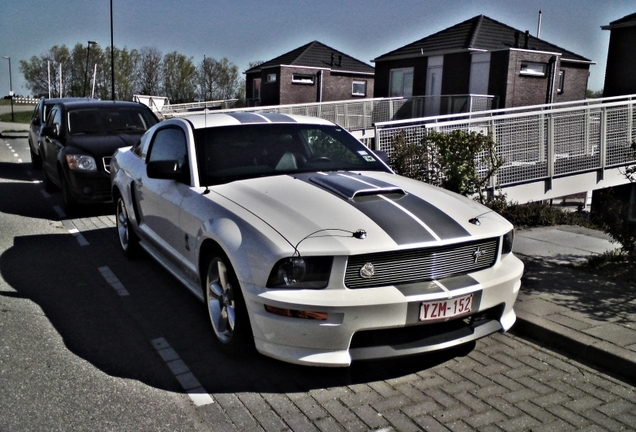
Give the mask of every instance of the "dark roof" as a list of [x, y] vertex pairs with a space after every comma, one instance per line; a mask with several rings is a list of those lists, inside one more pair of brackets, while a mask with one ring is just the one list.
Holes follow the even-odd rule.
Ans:
[[[426, 55], [473, 50], [481, 50], [492, 51], [513, 48], [520, 48], [541, 51], [562, 53], [564, 59], [588, 62], [592, 62], [584, 57], [550, 43], [492, 19], [483, 15], [479, 15], [398, 49], [382, 55], [376, 58], [375, 62]], [[526, 45], [526, 34], [528, 38]]]
[[636, 12], [611, 22], [609, 25], [604, 26], [600, 27], [605, 30], [610, 30], [614, 28], [623, 27], [629, 27], [636, 26]]
[[317, 41], [314, 41], [275, 58], [249, 69], [245, 73], [257, 72], [265, 68], [283, 65], [308, 67], [317, 68], [326, 68], [335, 71], [352, 72], [368, 74], [374, 74], [374, 67], [367, 64]]

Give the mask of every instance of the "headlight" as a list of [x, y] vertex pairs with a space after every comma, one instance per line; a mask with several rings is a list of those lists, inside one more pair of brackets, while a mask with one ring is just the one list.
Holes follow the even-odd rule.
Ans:
[[502, 255], [511, 253], [513, 249], [514, 237], [514, 229], [507, 233], [503, 236], [502, 251]]
[[330, 276], [333, 257], [306, 257], [294, 256], [296, 257], [285, 258], [277, 262], [271, 272], [267, 283], [267, 287], [272, 288], [301, 288], [316, 289], [326, 287]]
[[71, 170], [88, 171], [97, 171], [97, 166], [95, 160], [92, 156], [84, 155], [66, 155], [66, 160], [68, 165]]

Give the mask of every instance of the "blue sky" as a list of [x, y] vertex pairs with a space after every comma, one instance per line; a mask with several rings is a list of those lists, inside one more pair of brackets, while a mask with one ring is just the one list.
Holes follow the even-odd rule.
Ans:
[[[268, 60], [314, 40], [319, 41], [369, 64], [376, 57], [470, 18], [482, 14], [521, 30], [528, 30], [536, 36], [539, 10], [542, 10], [541, 38], [597, 62], [592, 68], [588, 87], [597, 91], [603, 87], [610, 31], [601, 30], [601, 26], [636, 11], [636, 3], [632, 0], [451, 0], [396, 0], [392, 2], [376, 0], [269, 0], [113, 0], [114, 46], [127, 49], [154, 47], [165, 53], [176, 51], [192, 58], [198, 64], [205, 56], [219, 59], [226, 57], [243, 72], [251, 61]], [[29, 94], [19, 71], [19, 61], [42, 54], [55, 45], [67, 45], [70, 49], [78, 42], [84, 44], [89, 40], [96, 41], [103, 47], [110, 46], [110, 0], [1, 0], [0, 5], [0, 56], [11, 56], [13, 87], [15, 94]], [[0, 95], [5, 96], [9, 91], [8, 61], [0, 58]]]

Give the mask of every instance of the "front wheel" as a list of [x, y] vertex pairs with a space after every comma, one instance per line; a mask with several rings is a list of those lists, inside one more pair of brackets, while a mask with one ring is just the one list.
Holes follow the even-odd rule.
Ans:
[[42, 168], [42, 160], [40, 156], [40, 155], [35, 152], [34, 152], [33, 148], [30, 143], [29, 148], [30, 146], [30, 154], [31, 158], [32, 166], [34, 169], [39, 170]]
[[224, 350], [230, 354], [243, 353], [250, 348], [253, 342], [251, 335], [249, 319], [239, 283], [228, 261], [222, 257], [214, 256], [207, 260], [205, 283], [205, 293], [208, 315], [218, 342]]
[[64, 173], [60, 173], [60, 179], [61, 187], [65, 209], [67, 213], [75, 213], [78, 209], [78, 202], [71, 191], [71, 187], [68, 181], [64, 178]]
[[127, 212], [123, 198], [120, 195], [116, 200], [116, 227], [121, 248], [127, 258], [134, 258], [138, 255], [139, 249], [139, 239], [132, 227]]

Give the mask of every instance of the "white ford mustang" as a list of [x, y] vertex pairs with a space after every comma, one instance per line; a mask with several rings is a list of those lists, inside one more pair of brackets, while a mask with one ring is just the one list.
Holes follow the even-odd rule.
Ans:
[[214, 333], [222, 348], [233, 353], [254, 345], [260, 353], [292, 363], [326, 366], [348, 366], [355, 360], [410, 355], [454, 346], [509, 329], [515, 321], [514, 307], [524, 266], [512, 253], [513, 226], [502, 217], [475, 202], [442, 189], [396, 175], [372, 152], [344, 129], [322, 119], [278, 114], [235, 113], [198, 115], [164, 121], [149, 129], [137, 145], [117, 151], [110, 166], [119, 241], [127, 256], [143, 248], [206, 304]]

